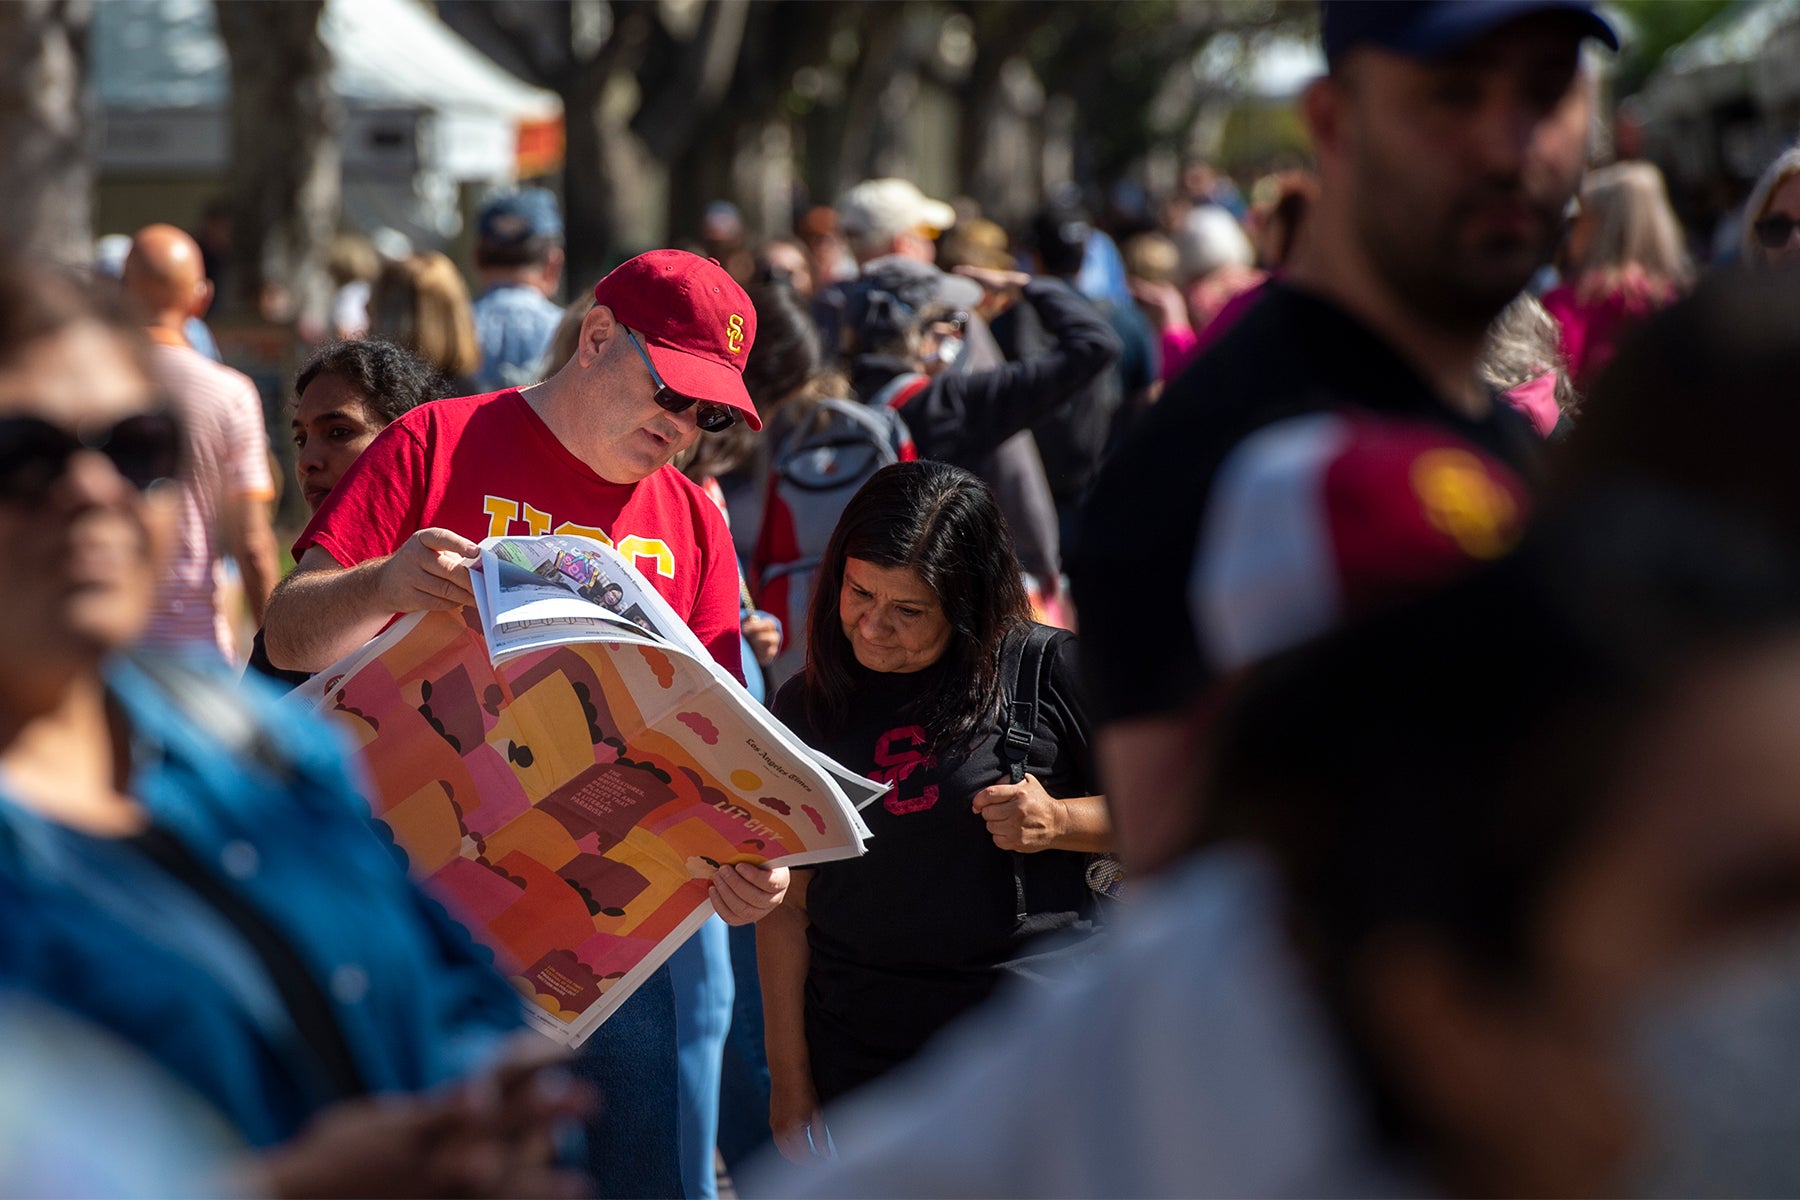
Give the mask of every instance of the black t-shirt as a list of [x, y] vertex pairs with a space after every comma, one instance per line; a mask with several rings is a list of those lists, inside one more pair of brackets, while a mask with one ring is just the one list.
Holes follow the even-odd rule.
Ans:
[[[789, 681], [778, 695], [773, 710], [799, 737], [861, 775], [897, 784], [894, 791], [862, 812], [873, 835], [862, 858], [818, 865], [808, 886], [810, 963], [806, 988], [808, 1042], [821, 1099], [827, 1100], [908, 1059], [940, 1028], [990, 994], [1000, 978], [996, 965], [1016, 956], [1013, 855], [997, 848], [971, 803], [976, 792], [1008, 778], [998, 751], [999, 719], [951, 762], [923, 754], [927, 739], [908, 707], [935, 685], [945, 667], [942, 663], [918, 673], [890, 675], [856, 669], [855, 707], [836, 734], [822, 737], [805, 717], [801, 676]], [[1073, 642], [1067, 635], [1052, 641], [1035, 742], [1026, 767], [1054, 797], [1098, 794]], [[1087, 911], [1093, 901], [1084, 879], [1087, 856], [1062, 850], [1022, 855], [1030, 912]]]
[[1281, 420], [1310, 413], [1345, 410], [1430, 420], [1496, 456], [1530, 482], [1537, 478], [1537, 440], [1524, 419], [1500, 402], [1478, 421], [1450, 408], [1393, 349], [1349, 314], [1320, 298], [1278, 282], [1244, 314], [1230, 332], [1171, 383], [1162, 400], [1141, 419], [1099, 474], [1078, 522], [1075, 543], [1067, 549], [1074, 599], [1081, 617], [1084, 678], [1099, 721], [1174, 712], [1192, 702], [1213, 680], [1189, 614], [1188, 584], [1214, 474], [1232, 449], [1253, 431]]

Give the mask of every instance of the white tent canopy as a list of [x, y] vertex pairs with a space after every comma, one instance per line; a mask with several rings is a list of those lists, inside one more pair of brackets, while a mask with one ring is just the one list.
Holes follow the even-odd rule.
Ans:
[[[554, 119], [562, 107], [555, 93], [523, 83], [474, 48], [415, 0], [327, 0], [320, 34], [332, 57], [332, 84], [351, 110], [411, 110], [433, 114], [429, 144], [418, 148], [433, 169], [458, 181], [511, 179], [519, 123]], [[131, 113], [218, 114], [218, 128], [197, 139], [177, 139], [197, 156], [215, 162], [188, 162], [187, 167], [220, 166], [223, 159], [223, 115], [230, 93], [225, 49], [216, 29], [211, 0], [113, 0], [95, 7], [92, 34], [92, 72], [102, 109], [110, 121]]]

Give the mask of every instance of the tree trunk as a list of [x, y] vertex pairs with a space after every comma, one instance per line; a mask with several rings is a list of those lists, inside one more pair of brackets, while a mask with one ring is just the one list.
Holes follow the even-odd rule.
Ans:
[[89, 150], [90, 116], [84, 90], [89, 5], [78, 0], [17, 0], [0, 4], [0, 146], [6, 146], [9, 163], [6, 186], [0, 189], [0, 234], [12, 250], [55, 261], [83, 264], [92, 261], [92, 164]]
[[843, 130], [840, 150], [835, 165], [835, 178], [829, 181], [831, 196], [836, 196], [863, 179], [893, 171], [896, 147], [904, 141], [904, 107], [896, 103], [913, 69], [912, 55], [904, 37], [907, 15], [904, 4], [883, 2], [868, 4], [862, 30], [863, 51], [843, 109]]
[[230, 160], [227, 189], [232, 212], [232, 257], [224, 304], [228, 313], [245, 316], [262, 315], [324, 330], [332, 297], [325, 256], [339, 220], [341, 181], [339, 139], [343, 123], [342, 107], [331, 87], [329, 55], [317, 31], [324, 0], [287, 0], [283, 3], [261, 3], [254, 0], [215, 0], [219, 29], [229, 53], [231, 88]]
[[617, 219], [614, 196], [607, 177], [605, 146], [602, 139], [599, 109], [605, 80], [595, 72], [577, 75], [562, 93], [566, 136], [563, 175], [567, 293], [574, 296], [593, 286], [609, 268]]

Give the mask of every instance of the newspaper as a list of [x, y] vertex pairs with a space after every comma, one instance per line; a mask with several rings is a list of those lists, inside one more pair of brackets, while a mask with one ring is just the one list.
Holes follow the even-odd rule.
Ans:
[[496, 963], [525, 997], [530, 1023], [560, 1043], [579, 1045], [713, 912], [707, 896], [711, 873], [725, 863], [807, 864], [857, 856], [869, 834], [856, 810], [888, 791], [806, 747], [720, 667], [655, 589], [615, 550], [587, 538], [560, 536], [488, 539], [471, 574], [475, 610], [411, 614], [298, 690], [294, 697], [337, 719], [363, 747], [375, 817], [389, 829], [417, 878], [496, 955]]

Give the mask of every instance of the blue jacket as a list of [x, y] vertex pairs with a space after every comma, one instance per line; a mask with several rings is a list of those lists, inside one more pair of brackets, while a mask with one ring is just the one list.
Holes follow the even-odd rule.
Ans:
[[[399, 851], [376, 831], [349, 774], [352, 753], [336, 732], [253, 691], [233, 692], [220, 683], [182, 690], [229, 706], [251, 736], [242, 746], [202, 731], [191, 704], [171, 701], [162, 673], [122, 660], [108, 669], [108, 685], [132, 727], [130, 789], [156, 825], [172, 834], [283, 934], [327, 994], [359, 1074], [372, 1091], [416, 1090], [454, 1078], [481, 1064], [521, 1022], [518, 998], [461, 928], [407, 880]], [[45, 820], [15, 801], [0, 776], [0, 983], [46, 999], [117, 1033], [211, 1100], [253, 1145], [287, 1139], [335, 1094], [257, 955], [219, 912], [126, 841], [90, 836]]]

